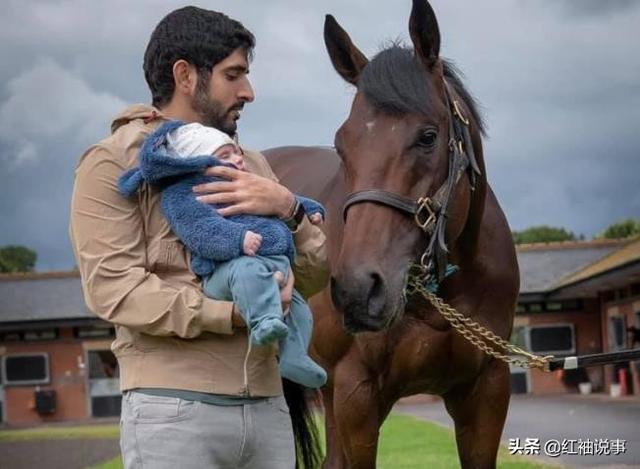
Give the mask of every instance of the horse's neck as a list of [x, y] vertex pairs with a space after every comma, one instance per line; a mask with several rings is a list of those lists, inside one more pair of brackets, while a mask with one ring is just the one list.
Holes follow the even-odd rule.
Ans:
[[472, 140], [477, 164], [480, 170], [480, 174], [476, 175], [475, 188], [471, 191], [469, 209], [465, 225], [460, 235], [456, 241], [453, 250], [456, 251], [465, 258], [473, 258], [476, 249], [484, 215], [486, 204], [487, 193], [489, 189], [484, 161], [482, 142], [480, 135], [475, 126], [472, 133]]

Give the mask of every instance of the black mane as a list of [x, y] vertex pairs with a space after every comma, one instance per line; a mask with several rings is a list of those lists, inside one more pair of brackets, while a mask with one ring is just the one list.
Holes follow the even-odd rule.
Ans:
[[[419, 113], [427, 116], [431, 107], [431, 98], [426, 85], [426, 72], [422, 63], [416, 59], [413, 49], [395, 43], [381, 51], [367, 64], [360, 77], [358, 85], [372, 105], [380, 111], [391, 114]], [[449, 60], [441, 59], [443, 64], [444, 76], [449, 83], [464, 100], [481, 132], [485, 135], [485, 123], [478, 109], [478, 103], [465, 87], [461, 79], [461, 73]]]

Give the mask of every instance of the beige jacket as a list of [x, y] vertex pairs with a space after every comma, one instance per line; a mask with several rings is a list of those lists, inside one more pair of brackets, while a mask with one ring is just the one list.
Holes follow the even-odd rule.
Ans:
[[[231, 395], [271, 396], [283, 393], [276, 358], [277, 346], [249, 347], [246, 330], [233, 331], [231, 317], [233, 303], [204, 298], [200, 284], [189, 268], [190, 255], [171, 230], [161, 212], [159, 191], [145, 184], [135, 200], [127, 199], [118, 193], [117, 180], [124, 171], [135, 166], [142, 141], [165, 119], [157, 109], [143, 105], [135, 105], [125, 110], [112, 124], [112, 135], [93, 146], [83, 155], [76, 169], [71, 209], [70, 235], [81, 276], [85, 300], [90, 310], [116, 326], [116, 338], [111, 348], [119, 360], [122, 391], [138, 387], [163, 387]], [[293, 267], [297, 290], [309, 297], [324, 287], [328, 275], [324, 234], [306, 219], [294, 234], [297, 256]], [[245, 151], [245, 165], [249, 171], [277, 180], [262, 154]]]

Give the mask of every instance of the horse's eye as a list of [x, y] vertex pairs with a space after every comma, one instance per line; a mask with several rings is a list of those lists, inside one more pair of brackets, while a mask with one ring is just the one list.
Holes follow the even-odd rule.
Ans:
[[431, 149], [435, 146], [437, 139], [437, 131], [434, 129], [425, 129], [420, 135], [416, 143], [416, 145], [426, 149]]

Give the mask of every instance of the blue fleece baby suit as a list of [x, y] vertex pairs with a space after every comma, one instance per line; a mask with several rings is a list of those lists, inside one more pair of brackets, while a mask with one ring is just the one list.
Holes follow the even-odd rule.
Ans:
[[[161, 206], [169, 225], [191, 252], [191, 268], [203, 281], [205, 294], [218, 293], [214, 298], [222, 300], [232, 300], [239, 305], [251, 332], [253, 342], [259, 344], [280, 338], [280, 368], [283, 376], [310, 387], [320, 387], [326, 380], [326, 373], [308, 357], [307, 352], [311, 334], [312, 317], [307, 305], [299, 294], [295, 291], [290, 313], [286, 319], [286, 328], [283, 322], [278, 288], [272, 278], [249, 286], [240, 283], [253, 277], [265, 276], [264, 269], [269, 269], [271, 277], [276, 266], [280, 270], [289, 266], [296, 254], [292, 233], [279, 218], [241, 214], [222, 218], [215, 209], [224, 207], [207, 205], [198, 201], [192, 189], [195, 185], [224, 179], [203, 175], [205, 168], [216, 166], [229, 166], [210, 155], [181, 157], [167, 148], [167, 134], [185, 123], [181, 121], [170, 121], [163, 124], [144, 141], [139, 156], [139, 166], [124, 173], [118, 181], [119, 192], [128, 197], [133, 196], [144, 181], [161, 189]], [[263, 240], [257, 256], [248, 261], [243, 252], [243, 239], [248, 230], [262, 235]], [[324, 209], [318, 202], [296, 195], [308, 215], [320, 212], [324, 218]], [[246, 298], [246, 291], [260, 304], [249, 307], [252, 300]], [[269, 286], [269, 293], [260, 293], [255, 289]], [[221, 285], [228, 285], [228, 294], [222, 296]], [[251, 268], [240, 277], [237, 272]], [[224, 275], [224, 279], [216, 278], [217, 274]], [[275, 321], [276, 312], [279, 319]]]

